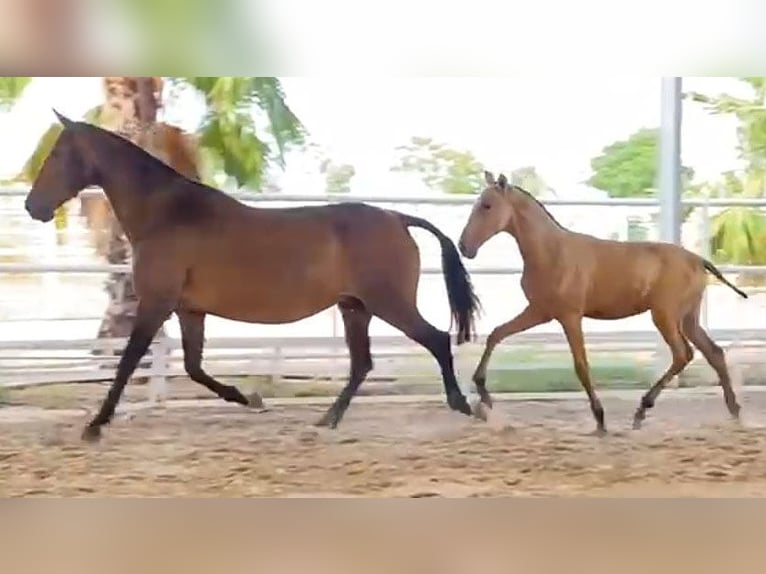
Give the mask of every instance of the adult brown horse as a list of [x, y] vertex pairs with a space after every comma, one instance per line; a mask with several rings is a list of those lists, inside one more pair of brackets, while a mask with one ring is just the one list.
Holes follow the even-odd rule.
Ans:
[[482, 404], [491, 407], [492, 401], [486, 389], [486, 371], [493, 348], [504, 338], [556, 319], [561, 324], [571, 350], [577, 375], [588, 396], [599, 434], [605, 433], [604, 412], [591, 381], [581, 324], [583, 317], [612, 320], [632, 316], [649, 310], [654, 323], [672, 352], [672, 364], [642, 398], [633, 420], [634, 429], [639, 427], [665, 385], [691, 361], [694, 353], [689, 341], [699, 349], [718, 375], [727, 407], [732, 417], [738, 418], [740, 409], [731, 385], [723, 350], [712, 341], [699, 322], [700, 306], [709, 271], [744, 298], [748, 296], [725, 279], [712, 263], [677, 245], [655, 242], [625, 242], [604, 240], [564, 229], [535, 198], [521, 188], [509, 184], [502, 173], [496, 181], [491, 173], [485, 172], [486, 187], [477, 199], [460, 238], [459, 247], [464, 257], [473, 258], [482, 244], [497, 233], [504, 231], [515, 237], [524, 262], [521, 284], [529, 305], [512, 320], [495, 328], [489, 336], [482, 356], [473, 377]]
[[201, 368], [206, 313], [245, 322], [277, 324], [300, 320], [337, 304], [342, 314], [351, 363], [348, 383], [318, 424], [336, 428], [356, 391], [373, 366], [368, 329], [372, 315], [383, 319], [429, 350], [439, 364], [449, 407], [470, 416], [471, 410], [455, 379], [449, 334], [430, 325], [416, 309], [416, 294], [420, 273], [419, 250], [406, 228], [419, 226], [435, 235], [440, 242], [444, 275], [453, 322], [457, 324], [458, 345], [474, 336], [474, 319], [479, 303], [453, 241], [426, 220], [363, 204], [348, 204], [282, 209], [252, 209], [220, 191], [188, 179], [122, 137], [86, 123], [72, 121], [55, 112], [64, 128], [28, 195], [25, 206], [32, 219], [48, 222], [56, 208], [88, 186], [101, 186], [132, 246], [135, 289], [140, 299], [136, 320], [110, 389], [100, 409], [82, 433], [85, 440], [99, 439], [102, 426], [110, 422], [124, 387], [160, 326], [175, 311], [181, 328], [185, 368], [190, 378], [225, 400], [255, 407], [263, 406], [258, 393], [247, 399], [237, 388], [219, 383]]

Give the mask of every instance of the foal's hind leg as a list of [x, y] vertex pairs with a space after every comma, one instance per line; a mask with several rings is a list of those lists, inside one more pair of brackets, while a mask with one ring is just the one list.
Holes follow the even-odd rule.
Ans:
[[726, 405], [731, 416], [735, 419], [739, 420], [740, 406], [737, 401], [735, 393], [732, 387], [724, 352], [709, 336], [699, 322], [699, 307], [685, 316], [682, 323], [682, 327], [685, 334], [700, 351], [710, 365], [716, 372], [719, 378], [719, 383], [722, 388]]
[[253, 392], [248, 400], [236, 387], [222, 384], [206, 373], [201, 366], [204, 342], [204, 326], [205, 314], [192, 311], [180, 309], [176, 311], [181, 330], [185, 369], [190, 378], [208, 389], [227, 402], [234, 402], [247, 406], [262, 408], [263, 404], [262, 398], [257, 392]]
[[399, 299], [395, 299], [389, 294], [388, 298], [377, 301], [369, 306], [374, 314], [400, 330], [411, 339], [428, 349], [437, 361], [440, 367], [445, 391], [450, 408], [469, 416], [473, 413], [470, 406], [458, 385], [454, 369], [449, 333], [440, 330], [429, 323], [421, 316], [415, 305]]
[[373, 367], [368, 329], [371, 318], [371, 314], [360, 300], [353, 298], [348, 298], [340, 301], [338, 305], [344, 322], [345, 336], [350, 355], [350, 369], [349, 380], [333, 404], [315, 425], [320, 426], [328, 426], [336, 429], [358, 388]]
[[646, 410], [653, 407], [658, 396], [667, 384], [686, 367], [691, 360], [693, 353], [680, 329], [679, 319], [674, 315], [658, 310], [652, 310], [652, 320], [672, 352], [672, 362], [670, 366], [655, 384], [642, 396], [640, 404], [634, 415], [633, 426], [636, 430], [640, 428], [646, 415]]

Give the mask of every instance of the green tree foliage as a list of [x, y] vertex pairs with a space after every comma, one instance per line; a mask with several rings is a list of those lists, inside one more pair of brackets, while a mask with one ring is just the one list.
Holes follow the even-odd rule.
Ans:
[[[289, 145], [302, 144], [305, 134], [304, 127], [287, 104], [279, 80], [273, 77], [186, 77], [167, 79], [176, 88], [191, 87], [203, 97], [207, 107], [207, 112], [197, 132], [203, 170], [207, 171], [205, 179], [210, 180], [210, 172], [220, 170], [235, 181], [237, 185], [259, 191], [269, 163], [284, 166], [284, 154]], [[46, 131], [22, 170], [21, 178], [29, 181], [33, 179], [56, 140], [61, 127], [55, 122]], [[1, 78], [0, 95], [8, 93], [17, 99], [24, 90], [13, 86], [27, 85], [32, 78]], [[94, 122], [98, 117], [98, 107], [86, 113], [86, 120]]]
[[23, 92], [32, 79], [29, 77], [0, 77], [0, 110], [6, 110], [10, 109]]
[[338, 194], [349, 193], [351, 190], [351, 181], [356, 173], [355, 168], [349, 164], [337, 164], [329, 159], [324, 159], [320, 165], [320, 171], [325, 177], [325, 191], [329, 194]]
[[429, 188], [451, 194], [473, 194], [479, 192], [483, 187], [483, 166], [470, 151], [452, 149], [445, 144], [426, 137], [412, 137], [409, 144], [396, 148], [400, 155], [400, 160], [398, 164], [392, 167], [392, 171], [416, 173], [421, 179]]
[[[592, 177], [586, 182], [591, 186], [605, 191], [612, 197], [629, 198], [650, 196], [654, 194], [658, 174], [659, 128], [643, 128], [630, 135], [627, 139], [614, 142], [603, 149], [600, 155], [591, 160]], [[687, 189], [695, 173], [691, 168], [682, 166], [682, 186]]]
[[[766, 189], [766, 77], [746, 77], [739, 79], [750, 88], [751, 98], [737, 98], [727, 94], [713, 96], [692, 92], [685, 94], [685, 98], [704, 105], [706, 110], [713, 114], [732, 114], [738, 121], [737, 135], [740, 158], [745, 161], [745, 170], [740, 173], [731, 172], [724, 174], [720, 181], [705, 183], [700, 192], [711, 197], [762, 198]], [[731, 207], [714, 216], [712, 222], [710, 250], [716, 262], [744, 265], [751, 264], [766, 265], [766, 216], [760, 208]]]

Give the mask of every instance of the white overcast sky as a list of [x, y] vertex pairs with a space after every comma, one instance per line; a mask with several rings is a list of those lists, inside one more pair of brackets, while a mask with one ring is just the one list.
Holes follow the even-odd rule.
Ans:
[[[401, 180], [389, 173], [396, 146], [405, 143], [412, 135], [429, 136], [459, 148], [470, 150], [492, 170], [506, 170], [532, 164], [562, 195], [589, 176], [589, 160], [606, 145], [642, 127], [659, 125], [660, 79], [655, 77], [558, 75], [467, 78], [282, 78], [289, 104], [310, 130], [312, 139], [323, 146], [336, 161], [352, 163], [357, 169], [353, 192], [364, 195], [401, 192]], [[0, 114], [0, 174], [14, 174], [52, 118], [51, 106], [76, 118], [101, 101], [100, 78], [36, 78], [12, 112]], [[732, 119], [712, 117], [695, 104], [684, 105], [683, 159], [704, 179], [736, 166], [736, 124]], [[323, 191], [313, 164], [293, 155], [281, 180], [286, 192], [315, 193]], [[742, 94], [740, 83], [728, 78], [684, 78], [684, 87], [715, 94], [724, 91]], [[170, 121], [192, 127], [199, 118], [200, 107], [191, 103], [175, 109]]]

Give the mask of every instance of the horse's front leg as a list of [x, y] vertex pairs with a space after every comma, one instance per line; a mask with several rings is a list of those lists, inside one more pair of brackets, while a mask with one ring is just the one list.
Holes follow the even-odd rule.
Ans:
[[510, 336], [527, 330], [536, 326], [551, 321], [550, 317], [531, 306], [527, 306], [524, 310], [511, 320], [495, 328], [488, 337], [485, 346], [484, 351], [473, 375], [473, 381], [482, 404], [489, 408], [492, 408], [492, 400], [486, 388], [486, 372], [492, 352], [501, 341]]
[[136, 369], [140, 359], [144, 356], [157, 332], [173, 311], [176, 305], [176, 301], [171, 299], [149, 300], [142, 299], [139, 303], [135, 322], [128, 342], [119, 361], [115, 378], [104, 400], [98, 413], [84, 429], [82, 435], [83, 440], [95, 441], [101, 437], [101, 427], [111, 421], [118, 403], [125, 387], [130, 377]]

